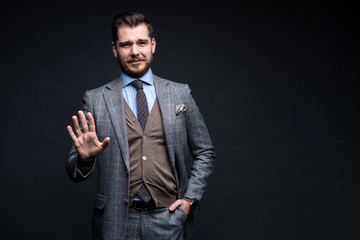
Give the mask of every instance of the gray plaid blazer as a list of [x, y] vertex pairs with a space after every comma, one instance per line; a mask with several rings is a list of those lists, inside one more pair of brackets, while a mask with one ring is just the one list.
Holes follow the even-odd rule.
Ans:
[[[67, 160], [67, 172], [72, 181], [79, 182], [85, 180], [97, 167], [98, 173], [98, 183], [93, 220], [93, 239], [124, 239], [126, 228], [129, 208], [128, 204], [129, 194], [129, 176], [130, 162], [128, 140], [121, 81], [120, 77], [113, 81], [98, 88], [86, 92], [83, 101], [83, 111], [92, 113], [95, 119], [97, 136], [101, 142], [107, 135], [111, 139], [108, 146], [95, 160], [89, 172], [83, 174], [77, 166], [77, 154], [73, 145]], [[168, 153], [174, 175], [176, 179], [178, 192], [178, 198], [196, 199], [199, 203], [207, 186], [207, 181], [212, 171], [215, 152], [207, 128], [196, 104], [191, 95], [188, 85], [174, 82], [160, 78], [154, 75], [154, 83], [161, 111]], [[194, 160], [190, 178], [188, 178], [185, 166], [185, 162], [189, 149]], [[181, 115], [176, 115], [175, 109], [178, 104], [184, 104], [187, 109]], [[188, 217], [184, 232], [188, 234], [192, 224], [192, 216]]]

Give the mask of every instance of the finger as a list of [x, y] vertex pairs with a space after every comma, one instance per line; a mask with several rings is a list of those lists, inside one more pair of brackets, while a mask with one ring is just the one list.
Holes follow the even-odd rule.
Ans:
[[173, 211], [181, 205], [181, 201], [179, 200], [178, 200], [174, 202], [169, 208], [170, 211]]
[[88, 127], [85, 116], [83, 112], [84, 111], [78, 111], [79, 118], [80, 120], [82, 133], [83, 131], [84, 133], [88, 132]]
[[101, 142], [101, 147], [104, 149], [107, 147], [110, 141], [110, 137], [106, 137], [102, 143]]
[[87, 117], [89, 121], [89, 131], [94, 132], [95, 132], [96, 128], [95, 127], [95, 122], [93, 117], [91, 113], [89, 111], [87, 114]]
[[76, 116], [74, 115], [72, 118], [74, 129], [77, 136], [80, 136], [82, 134], [80, 128], [78, 120]]
[[72, 140], [75, 142], [77, 141], [77, 138], [74, 132], [73, 131], [71, 126], [69, 126], [71, 125], [67, 126], [67, 130]]

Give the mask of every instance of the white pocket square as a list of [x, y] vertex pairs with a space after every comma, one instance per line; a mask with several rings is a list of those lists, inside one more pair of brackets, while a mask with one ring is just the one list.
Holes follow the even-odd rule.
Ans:
[[176, 106], [175, 110], [176, 116], [181, 115], [182, 113], [186, 111], [187, 107], [183, 104], [180, 104]]

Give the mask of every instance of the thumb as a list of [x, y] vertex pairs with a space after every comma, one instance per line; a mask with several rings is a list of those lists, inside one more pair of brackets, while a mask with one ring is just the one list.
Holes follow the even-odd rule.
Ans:
[[181, 201], [179, 200], [178, 200], [174, 202], [169, 208], [170, 211], [173, 211], [181, 205]]
[[106, 137], [102, 143], [101, 142], [101, 147], [105, 149], [108, 145], [110, 141], [110, 137]]

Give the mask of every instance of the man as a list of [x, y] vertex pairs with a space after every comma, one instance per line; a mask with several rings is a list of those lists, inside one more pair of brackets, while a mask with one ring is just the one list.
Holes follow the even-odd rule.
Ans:
[[[93, 239], [183, 239], [188, 237], [188, 231], [192, 218], [192, 209], [199, 204], [205, 190], [208, 178], [212, 171], [215, 154], [205, 123], [191, 95], [188, 85], [165, 80], [153, 74], [150, 68], [155, 50], [156, 42], [152, 35], [152, 26], [144, 15], [137, 13], [126, 13], [115, 16], [112, 26], [113, 40], [112, 45], [113, 53], [119, 63], [121, 70], [120, 77], [109, 83], [85, 93], [83, 108], [72, 120], [74, 129], [68, 125], [67, 130], [74, 143], [67, 160], [67, 172], [72, 180], [78, 182], [87, 178], [97, 165], [98, 173], [98, 185], [93, 218]], [[185, 166], [185, 159], [189, 149], [194, 159], [190, 178], [188, 179]]]

